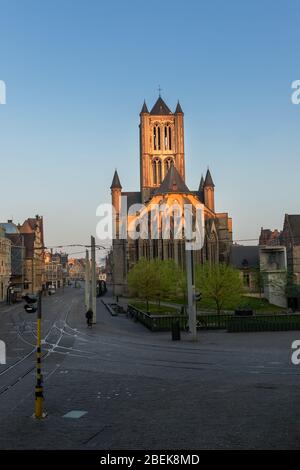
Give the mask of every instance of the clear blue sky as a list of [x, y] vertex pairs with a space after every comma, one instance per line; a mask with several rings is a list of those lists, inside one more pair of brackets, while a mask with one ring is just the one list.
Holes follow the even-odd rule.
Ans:
[[300, 40], [300, 4], [296, 1], [191, 1], [129, 1], [0, 0], [0, 78], [7, 84], [7, 104], [0, 107], [0, 139], [1, 167], [0, 218], [4, 220], [12, 216], [16, 222], [38, 213], [44, 215], [46, 241], [49, 245], [88, 241], [89, 233], [94, 233], [97, 220], [95, 214], [97, 205], [110, 199], [109, 187], [116, 166], [125, 191], [139, 189], [139, 151], [138, 130], [139, 114], [144, 97], [150, 108], [156, 99], [158, 83], [163, 88], [162, 96], [173, 110], [179, 97], [185, 114], [187, 184], [192, 189], [197, 188], [201, 175], [209, 164], [216, 186], [216, 207], [218, 211], [228, 211], [233, 218], [234, 239], [257, 238], [261, 226], [281, 229], [284, 213], [299, 213], [300, 135], [300, 106], [291, 105], [291, 82], [300, 78], [299, 56]]

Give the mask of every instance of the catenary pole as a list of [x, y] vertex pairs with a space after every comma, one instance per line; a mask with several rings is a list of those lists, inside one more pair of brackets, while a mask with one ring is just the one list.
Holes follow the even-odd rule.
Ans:
[[41, 290], [38, 295], [37, 314], [37, 338], [36, 361], [36, 375], [35, 398], [35, 418], [40, 419], [44, 417], [43, 408], [43, 399], [44, 401], [43, 392], [43, 386], [42, 384], [43, 380], [41, 368], [41, 332], [42, 310], [42, 295]]
[[85, 305], [87, 310], [89, 309], [90, 305], [90, 269], [89, 252], [90, 251], [86, 250], [85, 265]]
[[188, 241], [185, 242], [186, 262], [187, 283], [188, 305], [189, 331], [191, 333], [193, 341], [197, 341], [197, 328], [196, 313], [195, 290], [195, 275], [193, 249], [187, 249], [187, 245]]
[[92, 321], [94, 325], [96, 322], [96, 265], [95, 244], [95, 237], [91, 235], [91, 307], [93, 312], [93, 316]]

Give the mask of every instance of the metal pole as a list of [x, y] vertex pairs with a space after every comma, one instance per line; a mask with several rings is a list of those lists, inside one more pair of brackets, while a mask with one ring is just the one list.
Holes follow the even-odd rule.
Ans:
[[[89, 263], [90, 265], [89, 258], [89, 254], [88, 250], [86, 250], [85, 267], [85, 303], [86, 309], [89, 309], [90, 301], [90, 295], [89, 291], [90, 283], [90, 269]], [[76, 285], [76, 280], [75, 283]]]
[[192, 335], [192, 340], [197, 341], [196, 313], [195, 292], [195, 284], [194, 265], [193, 250], [188, 250], [186, 245], [187, 241], [185, 245], [186, 257], [186, 263], [187, 283], [188, 305], [189, 329], [189, 331]]
[[24, 241], [24, 237], [25, 236], [21, 235], [21, 263], [22, 279], [21, 277], [22, 283], [22, 288], [21, 295], [23, 295], [24, 289], [24, 275], [25, 265], [24, 267], [25, 261], [25, 252]]
[[92, 321], [95, 325], [96, 321], [96, 265], [95, 244], [95, 237], [91, 236], [91, 306], [93, 313], [93, 317]]
[[43, 379], [41, 371], [41, 331], [42, 309], [42, 302], [41, 291], [38, 295], [37, 316], [37, 338], [36, 361], [36, 375], [35, 398], [35, 418], [41, 419], [45, 416], [43, 413], [43, 388], [42, 383]]
[[31, 291], [32, 289], [32, 294], [34, 294], [34, 273], [35, 275], [34, 270], [34, 254], [33, 252], [32, 265], [32, 287]]

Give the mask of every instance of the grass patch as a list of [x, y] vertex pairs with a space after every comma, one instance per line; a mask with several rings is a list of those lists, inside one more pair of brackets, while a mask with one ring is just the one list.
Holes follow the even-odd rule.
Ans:
[[[262, 298], [249, 297], [245, 296], [242, 296], [237, 304], [230, 304], [224, 305], [223, 310], [249, 309], [253, 310], [258, 313], [271, 312], [278, 312], [286, 311], [286, 309], [270, 304], [266, 299]], [[216, 308], [215, 304], [212, 300], [204, 299], [198, 303], [197, 308], [200, 309], [211, 309], [215, 310]]]
[[[288, 310], [286, 308], [280, 307], [269, 303], [266, 299], [262, 298], [250, 297], [242, 294], [238, 303], [229, 303], [224, 305], [222, 310], [235, 310], [240, 308], [244, 309], [246, 308], [254, 310], [258, 313], [272, 312], [276, 313], [285, 312]], [[203, 299], [197, 303], [197, 310], [205, 309], [210, 310], [216, 310], [216, 306], [214, 302], [210, 299]], [[162, 299], [162, 301], [175, 304], [182, 305], [186, 304], [187, 300], [182, 297], [174, 297], [170, 298]]]
[[[164, 314], [175, 314], [179, 313], [178, 307], [177, 309], [174, 305], [174, 307], [164, 306], [166, 305], [160, 305], [153, 303], [149, 302], [148, 311], [148, 313], [152, 314], [159, 314], [157, 315]], [[138, 301], [133, 301], [129, 303], [138, 309], [147, 312], [147, 309], [146, 302]]]
[[[229, 310], [233, 311], [237, 309], [250, 309], [258, 313], [277, 313], [286, 312], [285, 308], [280, 307], [270, 304], [266, 299], [246, 296], [241, 296], [240, 301], [236, 304], [228, 304], [223, 306], [223, 310]], [[153, 302], [149, 303], [149, 313], [154, 314], [166, 314], [170, 313], [173, 314], [180, 313], [180, 305], [184, 305], [185, 302], [183, 298], [164, 299], [162, 302], [178, 304], [178, 306], [171, 307], [163, 305], [159, 305]], [[209, 299], [203, 299], [197, 303], [197, 311], [206, 310], [216, 310], [215, 303]], [[146, 303], [141, 301], [133, 300], [131, 304], [137, 308], [146, 312]]]

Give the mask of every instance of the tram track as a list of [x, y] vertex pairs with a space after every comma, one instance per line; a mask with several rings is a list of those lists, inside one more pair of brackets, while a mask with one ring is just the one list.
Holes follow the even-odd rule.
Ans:
[[[48, 343], [51, 347], [42, 354], [42, 359], [45, 360], [51, 353], [55, 352], [54, 349], [59, 346], [59, 344], [62, 339], [64, 335], [64, 330], [67, 325], [67, 320], [73, 306], [73, 299], [70, 306], [65, 315], [63, 319], [59, 318], [62, 312], [61, 311], [57, 314], [55, 319], [48, 330], [45, 337], [43, 339], [44, 344], [47, 344], [47, 340], [54, 330], [59, 330], [59, 336], [55, 344]], [[28, 352], [12, 364], [10, 365], [0, 372], [0, 377], [6, 376], [9, 372], [13, 373], [20, 366], [33, 355], [36, 353], [36, 346], [28, 341], [23, 337], [22, 331], [20, 331], [26, 322], [24, 319], [21, 326], [12, 318], [13, 325], [17, 327], [16, 331], [17, 335], [22, 341], [31, 346], [34, 346], [31, 351]], [[22, 370], [12, 379], [7, 383], [0, 388], [0, 396], [4, 394], [18, 384], [32, 372], [37, 368], [35, 364], [27, 368]], [[61, 320], [63, 324], [61, 328], [58, 328], [57, 323]], [[33, 329], [31, 329], [31, 333], [34, 335]], [[62, 303], [62, 308], [64, 305]]]

